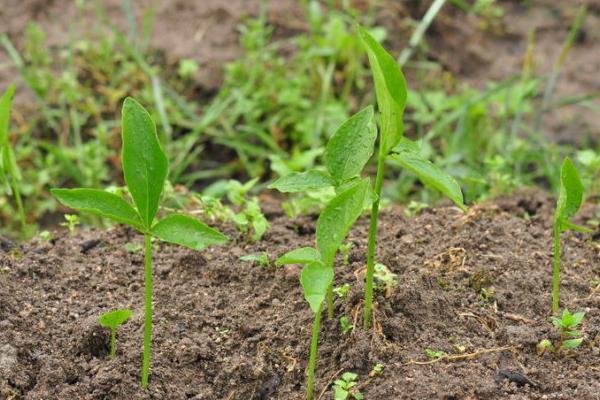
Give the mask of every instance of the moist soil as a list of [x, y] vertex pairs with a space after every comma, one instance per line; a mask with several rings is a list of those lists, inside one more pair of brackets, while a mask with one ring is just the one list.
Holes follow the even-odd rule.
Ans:
[[[266, 267], [240, 260], [240, 256], [267, 251], [272, 260], [295, 247], [313, 245], [316, 216], [288, 219], [276, 204], [268, 204], [267, 214], [272, 226], [261, 242], [251, 243], [228, 225], [219, 227], [231, 237], [230, 244], [197, 252], [168, 244], [154, 243], [154, 300], [153, 353], [150, 388], [144, 392], [139, 386], [143, 316], [143, 272], [142, 237], [133, 230], [121, 226], [110, 230], [79, 230], [73, 234], [58, 231], [50, 242], [38, 239], [13, 247], [5, 241], [0, 252], [0, 399], [302, 399], [312, 319], [298, 282], [299, 266]], [[323, 319], [315, 399], [333, 399], [331, 383], [347, 370], [359, 374], [359, 389], [366, 399], [598, 399], [600, 392], [600, 235], [563, 234], [562, 305], [574, 311], [586, 311], [583, 347], [569, 353], [536, 354], [536, 344], [544, 338], [558, 341], [558, 334], [549, 321], [552, 252], [551, 227], [554, 199], [541, 192], [524, 192], [471, 208], [466, 214], [451, 206], [427, 209], [417, 216], [408, 217], [401, 208], [390, 207], [382, 213], [376, 259], [396, 274], [397, 286], [377, 292], [374, 330], [364, 331], [360, 327], [368, 218], [362, 218], [347, 237], [352, 246], [345, 263], [341, 255], [336, 262], [336, 285], [351, 284], [350, 294], [335, 301], [335, 320]], [[96, 323], [101, 313], [118, 308], [132, 308], [135, 317], [119, 329], [117, 358], [108, 358], [109, 333]], [[582, 223], [596, 215], [600, 207], [587, 204], [577, 221]], [[344, 335], [338, 319], [345, 315], [356, 329]], [[446, 352], [447, 357], [434, 361], [424, 353], [427, 348]], [[382, 373], [369, 375], [377, 362], [386, 366]]]

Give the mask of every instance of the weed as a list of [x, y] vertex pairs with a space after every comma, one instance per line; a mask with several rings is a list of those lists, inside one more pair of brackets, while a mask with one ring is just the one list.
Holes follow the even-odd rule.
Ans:
[[346, 298], [351, 288], [351, 285], [347, 283], [345, 283], [342, 285], [334, 288], [333, 291], [339, 298]]
[[375, 250], [380, 201], [383, 185], [385, 160], [391, 155], [399, 165], [413, 173], [425, 184], [438, 190], [447, 196], [461, 208], [465, 210], [462, 193], [456, 181], [427, 160], [421, 156], [416, 144], [403, 137], [403, 116], [407, 98], [406, 81], [395, 59], [363, 28], [359, 27], [359, 34], [367, 51], [374, 82], [377, 102], [380, 113], [380, 131], [379, 150], [377, 156], [377, 170], [374, 188], [374, 200], [372, 204], [368, 243], [367, 264], [367, 273], [365, 293], [363, 326], [367, 330], [371, 324], [373, 292], [373, 282], [375, 270]]
[[571, 314], [568, 309], [564, 309], [560, 317], [551, 317], [551, 320], [554, 326], [560, 330], [560, 339], [558, 345], [555, 347], [549, 339], [542, 340], [538, 345], [538, 353], [542, 354], [546, 351], [551, 351], [570, 350], [578, 348], [582, 344], [583, 340], [582, 333], [579, 329], [585, 315], [585, 312], [578, 312]]
[[398, 285], [397, 279], [397, 275], [391, 272], [388, 267], [380, 263], [376, 263], [374, 270], [374, 279], [376, 283], [375, 288], [383, 292], [388, 296], [390, 295], [394, 288], [394, 287]]
[[339, 320], [341, 330], [344, 335], [349, 333], [352, 331], [353, 327], [348, 317], [344, 315], [345, 316], [341, 316]]
[[377, 363], [372, 369], [369, 373], [369, 377], [373, 378], [374, 377], [381, 375], [385, 369], [385, 365], [382, 363]]
[[136, 101], [130, 98], [124, 100], [122, 115], [122, 161], [124, 178], [134, 203], [134, 207], [120, 196], [102, 190], [92, 189], [53, 189], [52, 193], [61, 203], [70, 208], [108, 218], [118, 223], [123, 223], [131, 226], [144, 234], [145, 252], [145, 297], [144, 346], [141, 384], [144, 389], [148, 387], [151, 349], [152, 313], [152, 238], [181, 245], [199, 251], [210, 245], [225, 243], [228, 238], [218, 231], [190, 217], [180, 214], [172, 214], [154, 223], [159, 206], [168, 171], [168, 160], [159, 143], [154, 122], [148, 112]]
[[560, 234], [565, 231], [570, 229], [586, 233], [591, 233], [591, 229], [574, 224], [570, 220], [577, 212], [581, 205], [583, 198], [583, 187], [576, 169], [570, 159], [566, 158], [562, 164], [560, 176], [560, 191], [555, 213], [554, 218], [554, 226], [553, 230], [554, 236], [553, 279], [552, 290], [552, 312], [557, 313], [559, 309], [560, 274], [561, 266], [561, 251]]
[[80, 220], [78, 215], [72, 214], [65, 214], [64, 217], [65, 221], [60, 223], [60, 226], [66, 227], [68, 230], [70, 234], [74, 234], [76, 227], [81, 224]]
[[357, 387], [358, 383], [358, 374], [350, 372], [345, 372], [342, 376], [342, 378], [335, 381], [333, 385], [334, 392], [334, 396], [335, 400], [344, 400], [352, 398], [356, 400], [363, 400], [364, 396], [360, 392]]
[[116, 356], [116, 332], [119, 326], [120, 326], [130, 319], [133, 314], [131, 310], [127, 309], [121, 309], [108, 312], [102, 315], [99, 319], [100, 325], [106, 328], [110, 329], [111, 333], [110, 346], [110, 357], [113, 358]]
[[7, 192], [13, 195], [17, 207], [19, 219], [21, 226], [22, 235], [25, 235], [26, 221], [25, 214], [21, 197], [21, 175], [20, 170], [17, 164], [15, 154], [9, 140], [10, 117], [12, 102], [15, 90], [15, 84], [8, 87], [0, 99], [0, 180], [7, 185]]
[[255, 254], [251, 254], [245, 255], [240, 257], [240, 260], [245, 261], [247, 261], [255, 263], [264, 268], [266, 268], [270, 266], [270, 262], [269, 255], [267, 252], [260, 252], [262, 253]]
[[433, 360], [438, 359], [446, 355], [446, 352], [439, 350], [434, 350], [426, 347], [425, 352], [427, 356], [428, 357]]

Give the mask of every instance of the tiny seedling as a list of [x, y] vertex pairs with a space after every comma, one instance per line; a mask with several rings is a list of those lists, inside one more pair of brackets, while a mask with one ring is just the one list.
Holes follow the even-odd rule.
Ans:
[[21, 174], [18, 166], [16, 162], [16, 158], [9, 139], [10, 116], [13, 98], [15, 90], [15, 84], [9, 86], [0, 99], [0, 180], [6, 183], [8, 193], [13, 195], [16, 204], [22, 231], [25, 230], [26, 224], [24, 208], [22, 203], [20, 182], [21, 180]]
[[351, 288], [351, 285], [347, 283], [346, 283], [342, 285], [334, 288], [333, 291], [339, 298], [346, 298]]
[[66, 227], [71, 235], [74, 234], [76, 227], [81, 223], [79, 218], [78, 215], [72, 214], [65, 214], [64, 217], [65, 221], [60, 223], [60, 226]]
[[345, 268], [349, 265], [350, 259], [350, 251], [353, 247], [353, 243], [351, 242], [347, 242], [349, 243], [344, 243], [339, 247], [339, 251], [342, 257], [342, 264]]
[[340, 323], [340, 327], [344, 335], [349, 333], [352, 331], [353, 327], [348, 317], [344, 315], [345, 316], [340, 317], [339, 321]]
[[555, 327], [560, 330], [560, 337], [559, 342], [556, 346], [548, 339], [544, 339], [539, 342], [537, 346], [538, 354], [541, 355], [547, 351], [564, 351], [578, 348], [583, 342], [583, 334], [579, 329], [585, 315], [585, 312], [578, 312], [571, 314], [568, 309], [564, 309], [562, 315], [559, 317], [551, 317], [551, 320]]
[[127, 309], [121, 309], [108, 312], [102, 315], [99, 319], [100, 325], [106, 328], [110, 329], [111, 333], [110, 346], [110, 357], [113, 358], [116, 356], [116, 332], [119, 326], [120, 326], [129, 320], [133, 314], [131, 310]]
[[553, 275], [552, 294], [552, 313], [556, 314], [559, 310], [560, 270], [561, 272], [561, 251], [560, 234], [565, 231], [570, 229], [585, 233], [592, 233], [591, 229], [574, 224], [569, 220], [574, 216], [581, 206], [583, 197], [583, 186], [576, 169], [570, 159], [566, 158], [563, 163], [561, 168], [560, 183], [560, 191], [555, 213], [553, 231], [554, 239]]
[[260, 252], [262, 253], [244, 255], [240, 257], [240, 260], [245, 261], [251, 262], [255, 263], [264, 268], [266, 268], [270, 266], [270, 261], [269, 256], [267, 252]]
[[445, 356], [447, 354], [443, 351], [439, 350], [434, 350], [426, 347], [425, 352], [427, 356], [428, 357], [433, 360], [439, 359]]
[[335, 400], [344, 400], [348, 399], [363, 400], [364, 396], [360, 392], [357, 387], [358, 383], [357, 380], [359, 376], [355, 373], [349, 372], [345, 372], [342, 376], [342, 378], [335, 381], [333, 385], [334, 392], [334, 396]]
[[188, 216], [180, 214], [171, 214], [155, 223], [155, 219], [159, 206], [168, 171], [168, 160], [159, 143], [155, 124], [150, 115], [138, 102], [131, 98], [124, 100], [122, 115], [122, 161], [124, 178], [134, 205], [117, 195], [103, 190], [91, 189], [53, 189], [52, 193], [62, 204], [73, 209], [101, 216], [132, 226], [144, 235], [145, 263], [145, 311], [141, 386], [146, 389], [148, 385], [151, 351], [152, 313], [152, 238], [184, 246], [199, 251], [211, 245], [225, 243], [229, 238], [218, 231]]
[[370, 65], [374, 83], [378, 108], [380, 112], [380, 125], [379, 148], [377, 156], [377, 167], [368, 238], [367, 263], [367, 272], [365, 290], [363, 327], [367, 330], [371, 325], [375, 267], [375, 255], [377, 228], [381, 195], [383, 186], [385, 161], [389, 158], [416, 175], [420, 181], [444, 194], [463, 210], [467, 209], [463, 202], [463, 196], [460, 188], [456, 181], [422, 156], [417, 144], [403, 137], [403, 116], [407, 98], [406, 81], [396, 59], [389, 54], [371, 35], [367, 30], [359, 26], [359, 35], [366, 49]]
[[369, 377], [372, 378], [378, 376], [382, 374], [385, 368], [385, 365], [382, 363], [377, 363], [372, 369], [369, 373]]
[[398, 284], [397, 279], [397, 275], [391, 272], [388, 267], [380, 263], [376, 263], [374, 273], [374, 279], [376, 283], [376, 289], [380, 290], [386, 294], [386, 296], [390, 296], [394, 288]]

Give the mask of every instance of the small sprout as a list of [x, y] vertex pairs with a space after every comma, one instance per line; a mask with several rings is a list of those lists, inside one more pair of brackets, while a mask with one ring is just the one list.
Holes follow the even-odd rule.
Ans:
[[60, 226], [67, 227], [69, 231], [70, 234], [73, 234], [77, 226], [80, 225], [80, 221], [78, 215], [70, 214], [64, 214], [65, 222], [60, 223]]
[[382, 374], [385, 368], [385, 365], [382, 363], [377, 363], [372, 369], [369, 374], [369, 377], [373, 378]]
[[102, 315], [99, 319], [100, 325], [111, 330], [110, 351], [110, 357], [114, 358], [116, 354], [116, 332], [119, 326], [120, 326], [129, 320], [133, 314], [131, 310], [127, 309], [117, 310], [108, 312]]
[[360, 392], [356, 386], [359, 384], [357, 383], [358, 375], [355, 373], [349, 372], [345, 372], [342, 376], [342, 378], [335, 381], [333, 386], [334, 392], [335, 400], [344, 400], [348, 399], [363, 400], [364, 396]]
[[192, 77], [199, 69], [198, 63], [192, 59], [183, 59], [179, 62], [178, 71], [178, 75], [184, 79], [188, 79]]
[[482, 302], [487, 303], [491, 303], [493, 300], [495, 293], [493, 289], [489, 288], [482, 287], [479, 293], [479, 297]]
[[240, 260], [245, 261], [256, 263], [260, 266], [266, 268], [270, 266], [270, 262], [268, 253], [266, 252], [261, 252], [261, 253], [245, 255], [240, 257]]
[[404, 210], [404, 214], [408, 217], [412, 217], [418, 215], [424, 210], [430, 206], [426, 203], [411, 200], [408, 205]]
[[428, 348], [426, 348], [425, 351], [426, 355], [431, 359], [438, 359], [445, 356], [447, 354], [443, 351], [439, 350], [435, 350]]
[[349, 259], [350, 251], [353, 247], [353, 243], [351, 242], [347, 242], [349, 243], [344, 243], [339, 247], [339, 251], [342, 257], [342, 265], [346, 268], [349, 264]]
[[51, 241], [53, 239], [53, 235], [50, 231], [46, 230], [44, 230], [39, 233], [39, 237], [43, 240], [47, 241]]
[[352, 331], [353, 327], [350, 322], [349, 318], [347, 316], [343, 316], [339, 319], [341, 330], [344, 335], [349, 333]]
[[550, 351], [555, 351], [554, 347], [552, 343], [549, 339], [542, 339], [537, 345], [537, 349], [538, 355], [543, 355], [545, 352]]
[[567, 350], [574, 349], [580, 346], [583, 340], [583, 338], [577, 336], [582, 336], [582, 332], [577, 329], [583, 320], [585, 313], [583, 312], [578, 312], [571, 314], [568, 309], [564, 309], [561, 317], [552, 317], [551, 320], [556, 327], [560, 329], [561, 333], [560, 346], [557, 348]]
[[137, 253], [142, 251], [143, 247], [141, 244], [137, 244], [132, 242], [129, 242], [125, 244], [125, 248], [128, 253]]
[[230, 334], [231, 332], [231, 328], [223, 327], [215, 327], [216, 332], [220, 335], [222, 336], [226, 336]]
[[459, 353], [464, 353], [466, 350], [466, 346], [464, 345], [459, 344], [455, 344], [454, 347], [457, 351]]
[[341, 286], [335, 287], [333, 290], [334, 293], [340, 298], [346, 298], [351, 288], [351, 285], [347, 283], [346, 283]]
[[560, 191], [555, 213], [554, 218], [554, 229], [553, 227], [554, 241], [553, 273], [552, 296], [552, 313], [556, 314], [559, 309], [560, 274], [561, 268], [561, 251], [560, 234], [570, 229], [585, 233], [591, 233], [592, 231], [585, 227], [579, 226], [571, 222], [571, 218], [575, 215], [581, 206], [583, 198], [583, 187], [577, 171], [569, 158], [565, 158], [561, 168], [560, 183]]
[[387, 296], [391, 295], [394, 288], [398, 283], [396, 279], [397, 275], [391, 272], [388, 267], [380, 263], [376, 263], [375, 266], [374, 277], [377, 283], [375, 288], [385, 292]]

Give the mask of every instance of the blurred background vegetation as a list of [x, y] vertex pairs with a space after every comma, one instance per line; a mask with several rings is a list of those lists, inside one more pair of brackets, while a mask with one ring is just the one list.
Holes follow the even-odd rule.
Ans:
[[[267, 227], [257, 195], [268, 196], [263, 187], [275, 178], [319, 164], [325, 142], [343, 120], [374, 99], [364, 51], [355, 33], [356, 20], [369, 27], [375, 37], [397, 52], [410, 85], [406, 118], [406, 135], [420, 141], [423, 154], [457, 178], [470, 204], [526, 186], [538, 185], [549, 191], [557, 188], [560, 162], [566, 154], [575, 158], [591, 199], [599, 198], [600, 149], [597, 132], [579, 134], [575, 140], [557, 140], [556, 127], [546, 120], [563, 107], [581, 106], [600, 116], [598, 85], [589, 92], [563, 95], [555, 91], [565, 65], [570, 62], [572, 48], [585, 38], [585, 19], [596, 11], [574, 4], [560, 8], [566, 12], [555, 59], [545, 71], [536, 66], [534, 55], [538, 43], [535, 29], [530, 29], [515, 57], [521, 67], [503, 79], [470, 81], [454, 74], [437, 52], [439, 35], [444, 35], [444, 18], [472, 25], [479, 36], [506, 37], [506, 3], [492, 0], [426, 1], [417, 6], [395, 7], [384, 1], [296, 1], [297, 19], [287, 28], [271, 21], [268, 1], [256, 1], [256, 11], [241, 19], [234, 32], [240, 52], [222, 65], [222, 76], [217, 87], [208, 88], [197, 81], [203, 60], [188, 58], [173, 59], [164, 50], [153, 46], [152, 33], [160, 24], [156, 4], [136, 4], [122, 0], [116, 11], [126, 22], [124, 27], [114, 23], [114, 7], [108, 10], [102, 2], [75, 2], [76, 12], [87, 17], [61, 46], [48, 45], [45, 27], [30, 21], [20, 35], [1, 34], [0, 45], [6, 56], [0, 68], [18, 72], [10, 78], [18, 83], [18, 93], [24, 93], [13, 108], [10, 136], [22, 177], [21, 187], [28, 225], [27, 235], [62, 222], [62, 210], [48, 192], [51, 187], [108, 187], [122, 191], [120, 163], [120, 107], [125, 96], [134, 96], [152, 112], [170, 161], [169, 207], [204, 213], [211, 218], [231, 220], [257, 240]], [[439, 200], [437, 194], [420, 186], [417, 179], [390, 164], [384, 196], [415, 211]], [[0, 230], [4, 235], [15, 236], [19, 229], [16, 207], [7, 186], [0, 186]], [[329, 193], [315, 192], [287, 199], [283, 208], [291, 216], [314, 211]], [[437, 3], [444, 6], [438, 13], [426, 14]], [[418, 35], [432, 24], [432, 34]], [[467, 64], [474, 61], [466, 57], [457, 62]], [[523, 1], [518, 7], [534, 7]]]

